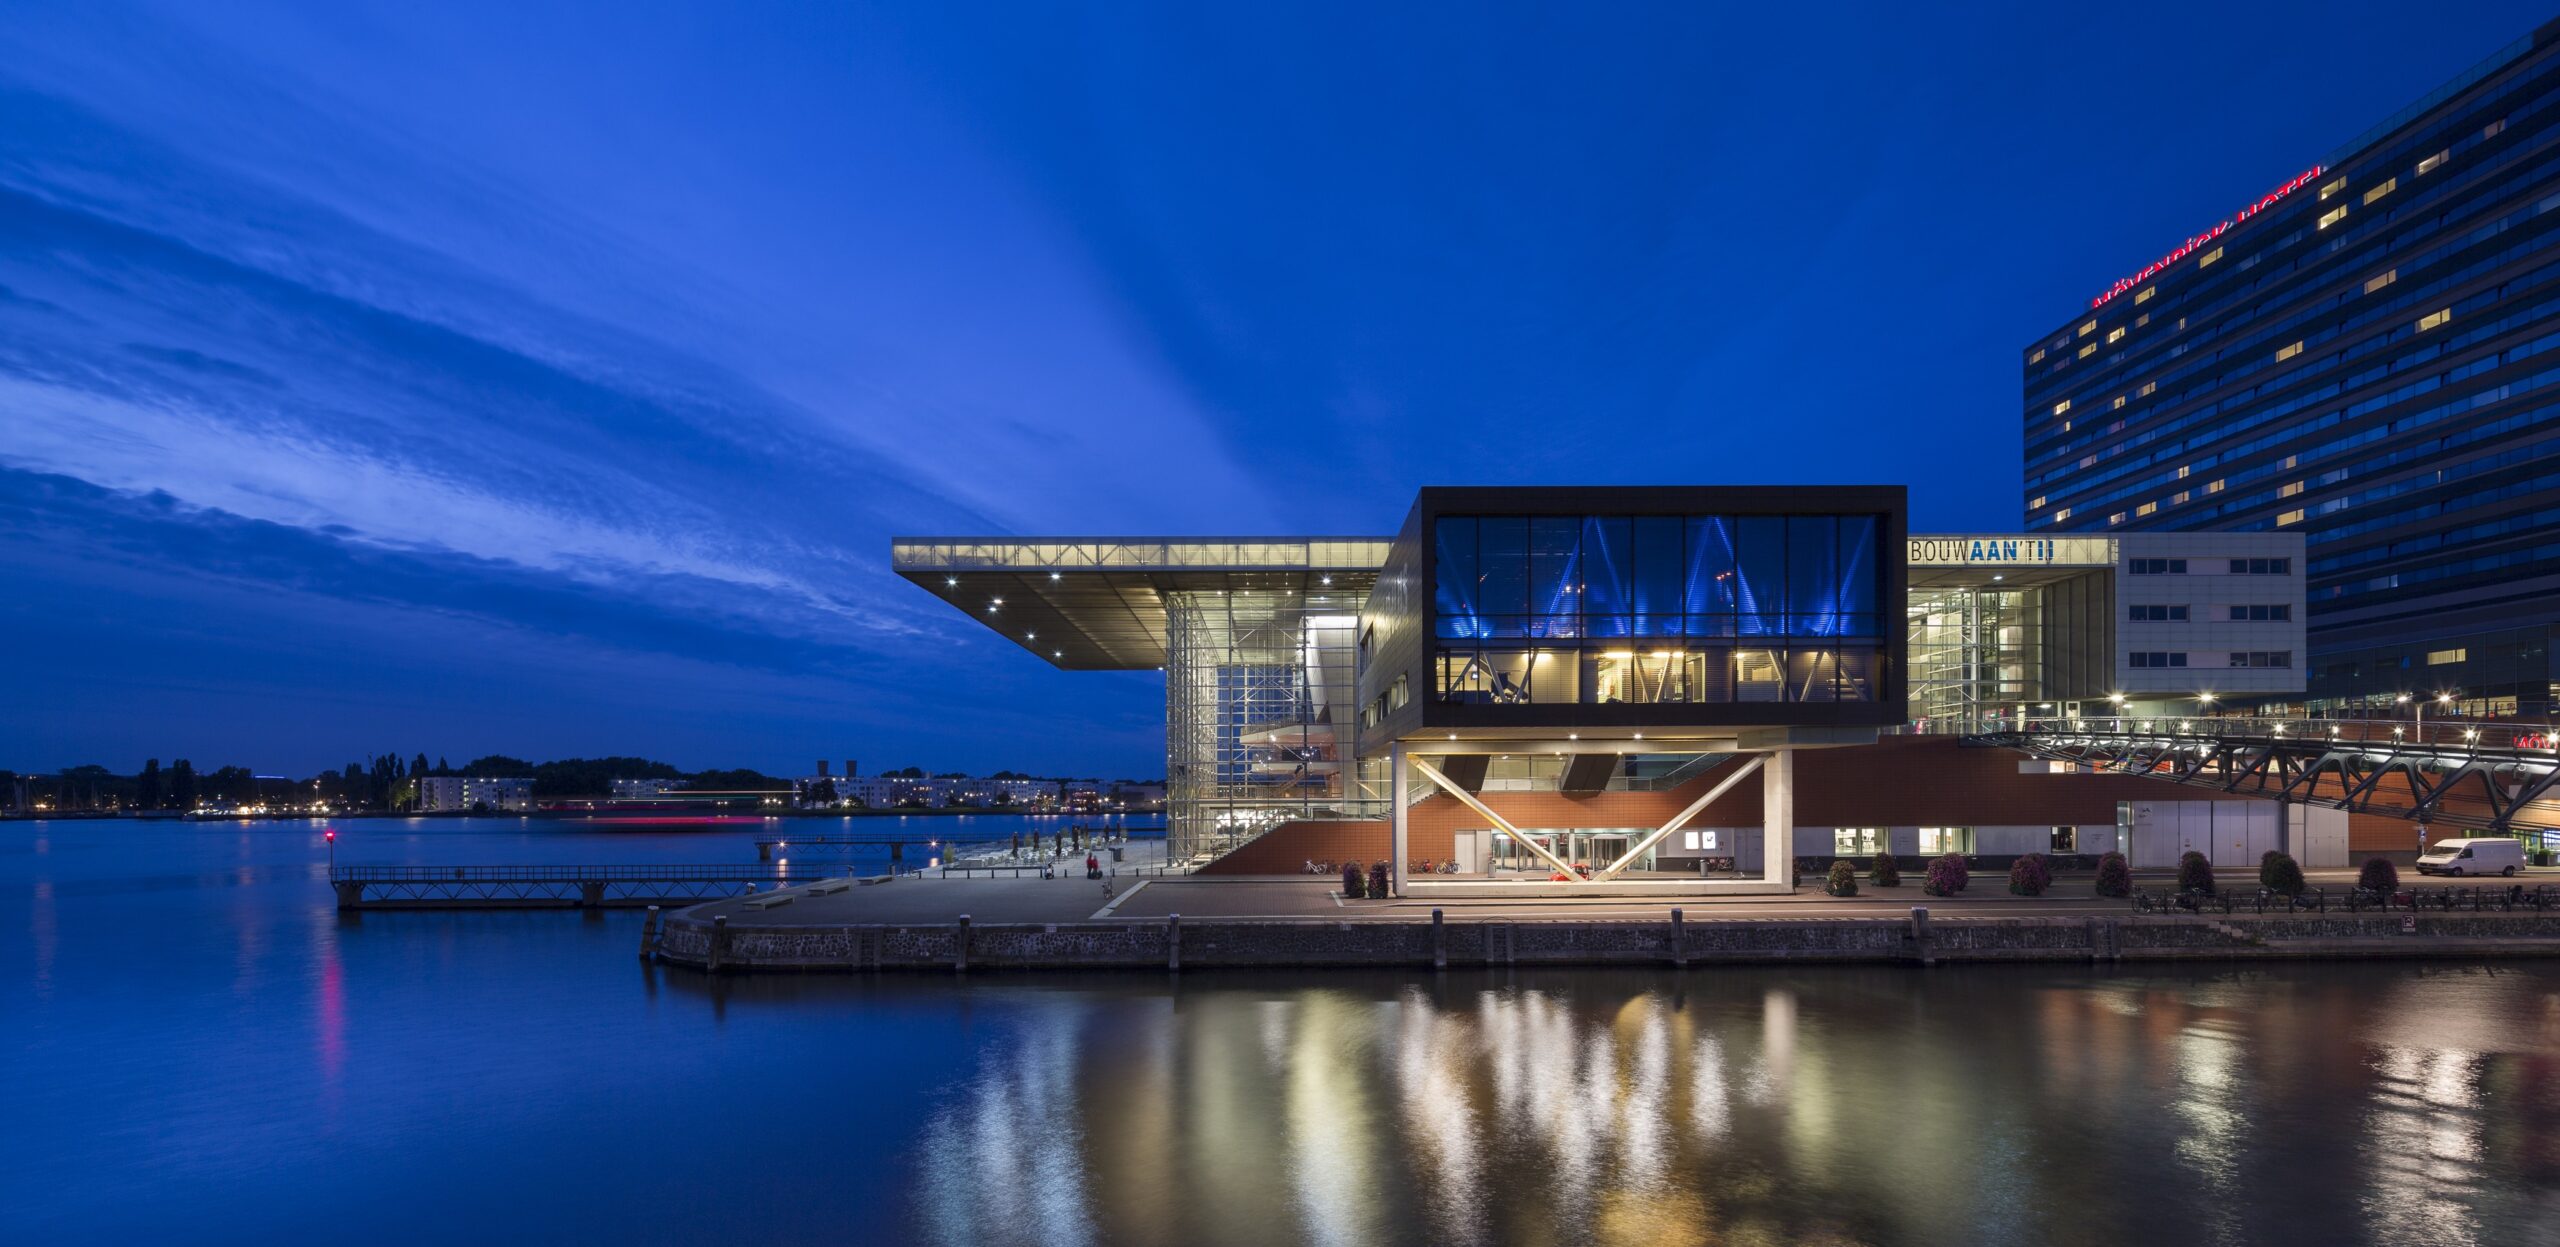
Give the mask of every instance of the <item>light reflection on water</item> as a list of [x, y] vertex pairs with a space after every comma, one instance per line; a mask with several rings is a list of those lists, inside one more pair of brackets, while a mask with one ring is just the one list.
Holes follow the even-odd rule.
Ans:
[[[1071, 1102], [992, 1069], [963, 1080], [936, 1114], [918, 1162], [926, 1172], [956, 1168], [1040, 1134], [1040, 1172], [1081, 1176], [1059, 1202], [1076, 1213], [1066, 1226], [942, 1184], [919, 1189], [917, 1217], [939, 1243], [1129, 1242], [1758, 1243], [2506, 1243], [2560, 1240], [2560, 1035], [2550, 1024], [2560, 980], [2549, 968], [2305, 967], [2137, 976], [2025, 969], [1770, 971], [1270, 978], [1189, 975], [1177, 990], [1151, 980], [1013, 987], [1032, 1016], [1077, 1020], [1046, 1038], [1072, 1052]], [[2456, 1002], [2502, 1041], [2489, 1052], [2372, 1043], [2411, 995]], [[1124, 1008], [1173, 992], [1172, 1041], [1122, 1045]], [[1145, 1133], [1120, 1102], [1135, 1093], [1159, 1099], [1190, 1118], [1173, 1136]], [[1118, 1180], [1153, 1192], [1143, 1214], [1088, 1198]]]
[[[2560, 1241], [2560, 963], [2093, 970], [2075, 967], [1392, 974], [776, 977], [719, 980], [637, 964], [635, 914], [335, 914], [314, 827], [0, 827], [0, 1242], [504, 1241], [1044, 1244], [1530, 1243], [2183, 1244], [2286, 1242], [2484, 1247]], [[339, 851], [404, 861], [753, 860], [752, 835], [603, 840], [511, 824], [355, 826]]]

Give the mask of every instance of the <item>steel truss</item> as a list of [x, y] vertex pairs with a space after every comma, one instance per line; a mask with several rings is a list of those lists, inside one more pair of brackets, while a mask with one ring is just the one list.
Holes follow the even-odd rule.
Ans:
[[2028, 724], [2025, 729], [1966, 737], [1966, 745], [2000, 747], [2101, 772], [2140, 775], [2227, 793], [2496, 833], [2560, 831], [2560, 754], [2531, 734], [2515, 734], [2503, 745], [2468, 739], [2407, 740], [2404, 733], [2377, 731], [2392, 724], [2295, 721], [2270, 728], [2267, 720], [2238, 721], [2227, 729], [2212, 719], [2162, 721], [2080, 720]]

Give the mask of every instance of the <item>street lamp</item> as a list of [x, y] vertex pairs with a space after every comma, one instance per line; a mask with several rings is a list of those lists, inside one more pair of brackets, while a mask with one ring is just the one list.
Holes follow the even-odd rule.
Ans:
[[2212, 713], [2213, 705], [2217, 695], [2210, 691], [2204, 691], [2197, 694], [2196, 698], [2200, 706], [2200, 713], [2210, 717]]
[[[2423, 742], [2423, 721], [2426, 702], [2418, 702], [2416, 708], [2416, 736]], [[2447, 692], [2438, 692], [2433, 699], [2439, 706], [2451, 707], [2454, 701], [2453, 696]], [[2403, 700], [2407, 700], [2404, 694]]]

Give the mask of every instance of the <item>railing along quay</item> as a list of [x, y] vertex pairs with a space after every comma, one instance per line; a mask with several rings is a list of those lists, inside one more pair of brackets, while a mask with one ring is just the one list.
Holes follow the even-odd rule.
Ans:
[[844, 876], [844, 869], [807, 866], [655, 865], [477, 866], [390, 866], [356, 865], [331, 867], [330, 878], [339, 909], [466, 908], [601, 908], [701, 902]]

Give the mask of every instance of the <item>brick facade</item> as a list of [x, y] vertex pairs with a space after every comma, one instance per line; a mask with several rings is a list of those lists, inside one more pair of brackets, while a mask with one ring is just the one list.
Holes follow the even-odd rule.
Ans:
[[[1798, 751], [1796, 824], [1807, 827], [1890, 826], [2114, 825], [2121, 800], [2251, 800], [2129, 775], [2021, 773], [2023, 755], [1999, 748], [1967, 748], [1949, 736], [1891, 736], [1872, 746]], [[1480, 799], [1516, 825], [1529, 828], [1656, 827], [1669, 819], [1743, 761], [1738, 757], [1671, 791], [1607, 792], [1578, 797], [1549, 792], [1487, 792]], [[1212, 874], [1299, 874], [1307, 861], [1382, 861], [1390, 852], [1390, 834], [1385, 821], [1314, 821], [1286, 823], [1206, 868]], [[1479, 814], [1442, 793], [1435, 793], [1409, 807], [1411, 857], [1442, 861], [1454, 855], [1455, 832], [1487, 825]], [[1761, 822], [1761, 785], [1756, 776], [1745, 780], [1690, 822], [1697, 827], [1758, 826]]]

